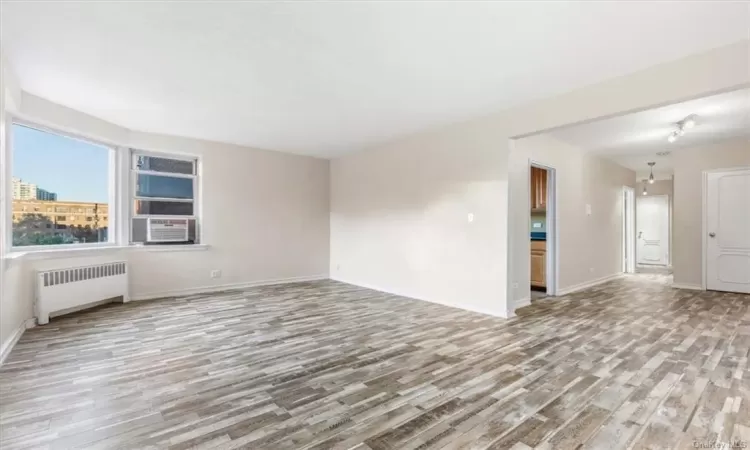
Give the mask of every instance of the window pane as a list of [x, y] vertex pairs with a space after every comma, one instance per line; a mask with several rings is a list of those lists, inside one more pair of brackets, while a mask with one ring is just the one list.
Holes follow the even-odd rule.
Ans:
[[140, 200], [135, 200], [135, 210], [137, 215], [193, 215], [193, 202], [176, 202], [162, 201]]
[[[13, 208], [12, 245], [17, 246], [42, 245], [57, 245], [83, 243], [106, 242], [108, 238], [109, 160], [110, 149], [99, 145], [20, 125], [13, 124], [11, 130], [13, 134], [12, 162]], [[87, 215], [77, 212], [91, 210], [91, 220], [87, 220]]]
[[178, 178], [165, 176], [138, 174], [137, 179], [136, 195], [140, 197], [159, 197], [166, 198], [189, 199], [193, 199], [193, 179], [189, 178]]
[[135, 158], [135, 169], [142, 170], [147, 170], [159, 172], [165, 172], [183, 174], [195, 174], [193, 161], [189, 161], [165, 158], [149, 156], [137, 155]]

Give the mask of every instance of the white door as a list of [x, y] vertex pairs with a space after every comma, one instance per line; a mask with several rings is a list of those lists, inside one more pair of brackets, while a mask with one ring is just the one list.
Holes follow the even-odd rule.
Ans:
[[636, 217], [637, 223], [637, 258], [638, 264], [657, 265], [668, 265], [669, 224], [669, 201], [667, 195], [658, 195], [656, 196], [638, 196]]
[[725, 172], [707, 173], [705, 222], [706, 226], [706, 288], [712, 290], [750, 293], [750, 169]]

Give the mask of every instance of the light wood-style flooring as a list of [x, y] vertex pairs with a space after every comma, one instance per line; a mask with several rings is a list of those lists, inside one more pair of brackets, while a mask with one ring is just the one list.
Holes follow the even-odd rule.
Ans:
[[662, 275], [634, 275], [561, 298], [541, 300], [520, 310], [517, 318], [505, 320], [329, 281], [310, 282], [153, 301], [109, 305], [52, 320], [48, 325], [27, 330], [0, 370], [0, 448], [99, 449], [215, 448], [278, 449], [555, 449], [686, 448], [736, 440], [750, 445], [750, 296], [671, 289]]

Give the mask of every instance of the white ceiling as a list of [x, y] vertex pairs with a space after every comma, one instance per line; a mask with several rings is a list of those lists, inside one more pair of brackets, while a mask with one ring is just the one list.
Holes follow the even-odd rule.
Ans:
[[612, 78], [664, 62], [748, 38], [748, 3], [734, 2], [324, 2], [2, 2], [1, 45], [26, 91], [132, 129], [199, 138], [327, 157], [370, 146], [430, 127], [466, 119]]
[[[547, 133], [552, 137], [591, 152], [597, 153], [637, 172], [641, 177], [648, 172], [647, 162], [652, 161], [657, 163], [653, 170], [663, 178], [672, 174], [672, 155], [684, 148], [735, 137], [750, 136], [750, 89], [743, 89], [653, 109], [557, 130]], [[673, 143], [666, 141], [669, 134], [676, 129], [676, 123], [693, 114], [697, 115], [697, 125]], [[668, 156], [660, 156], [656, 153], [670, 151]]]

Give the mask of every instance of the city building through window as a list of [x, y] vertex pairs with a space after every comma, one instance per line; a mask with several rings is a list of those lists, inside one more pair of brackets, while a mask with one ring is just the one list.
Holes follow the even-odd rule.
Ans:
[[[104, 243], [109, 241], [109, 224], [106, 218], [109, 212], [110, 160], [112, 149], [101, 145], [20, 124], [15, 122], [12, 126], [13, 139], [12, 154], [12, 247], [20, 247]], [[67, 215], [63, 213], [92, 210], [91, 221], [84, 215]]]

